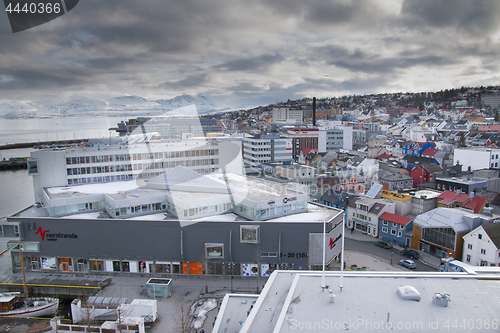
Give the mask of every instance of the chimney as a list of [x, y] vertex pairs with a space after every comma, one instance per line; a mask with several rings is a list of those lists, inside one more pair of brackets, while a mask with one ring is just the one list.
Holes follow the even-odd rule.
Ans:
[[462, 194], [462, 190], [461, 189], [457, 189], [456, 192], [457, 195], [461, 195]]
[[472, 191], [471, 190], [469, 196], [471, 202], [474, 198], [475, 194], [473, 191]]
[[312, 122], [313, 121], [312, 125], [315, 126], [316, 126], [316, 97], [313, 97], [313, 118]]

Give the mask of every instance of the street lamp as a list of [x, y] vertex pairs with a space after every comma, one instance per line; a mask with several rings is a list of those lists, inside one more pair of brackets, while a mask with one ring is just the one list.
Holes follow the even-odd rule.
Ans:
[[234, 265], [236, 265], [232, 262], [227, 265], [231, 268], [231, 294], [233, 291], [233, 281], [234, 269]]
[[391, 251], [391, 256], [390, 263], [392, 266], [393, 262], [393, 251]]

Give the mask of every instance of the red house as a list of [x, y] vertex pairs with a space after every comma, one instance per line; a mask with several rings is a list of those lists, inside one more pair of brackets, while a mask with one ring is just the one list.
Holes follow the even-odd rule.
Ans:
[[410, 173], [410, 175], [413, 179], [413, 187], [417, 187], [419, 185], [426, 183], [432, 183], [434, 180], [434, 172], [441, 172], [443, 169], [439, 165], [432, 163], [428, 164], [424, 164], [414, 168]]

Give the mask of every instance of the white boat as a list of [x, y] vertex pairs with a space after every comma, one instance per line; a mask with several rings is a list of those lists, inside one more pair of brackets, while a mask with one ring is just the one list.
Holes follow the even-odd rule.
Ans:
[[32, 298], [24, 297], [20, 292], [10, 292], [8, 293], [0, 293], [0, 317], [5, 316], [37, 317], [54, 315], [59, 305], [59, 299], [57, 298], [46, 297]]

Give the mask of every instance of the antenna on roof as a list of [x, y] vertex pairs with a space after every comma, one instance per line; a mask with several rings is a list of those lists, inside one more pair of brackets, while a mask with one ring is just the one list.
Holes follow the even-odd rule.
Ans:
[[[339, 283], [340, 291], [342, 292], [343, 287], [343, 283], [344, 265], [344, 247], [345, 229], [345, 216], [342, 225], [342, 231], [341, 250], [341, 266], [340, 264], [341, 269], [341, 273]], [[353, 223], [355, 223], [354, 220]]]
[[323, 292], [328, 286], [326, 286], [325, 277], [325, 264], [326, 258], [325, 260], [326, 254], [326, 222], [324, 216], [323, 219], [323, 251], [322, 270], [322, 283], [321, 287]]

